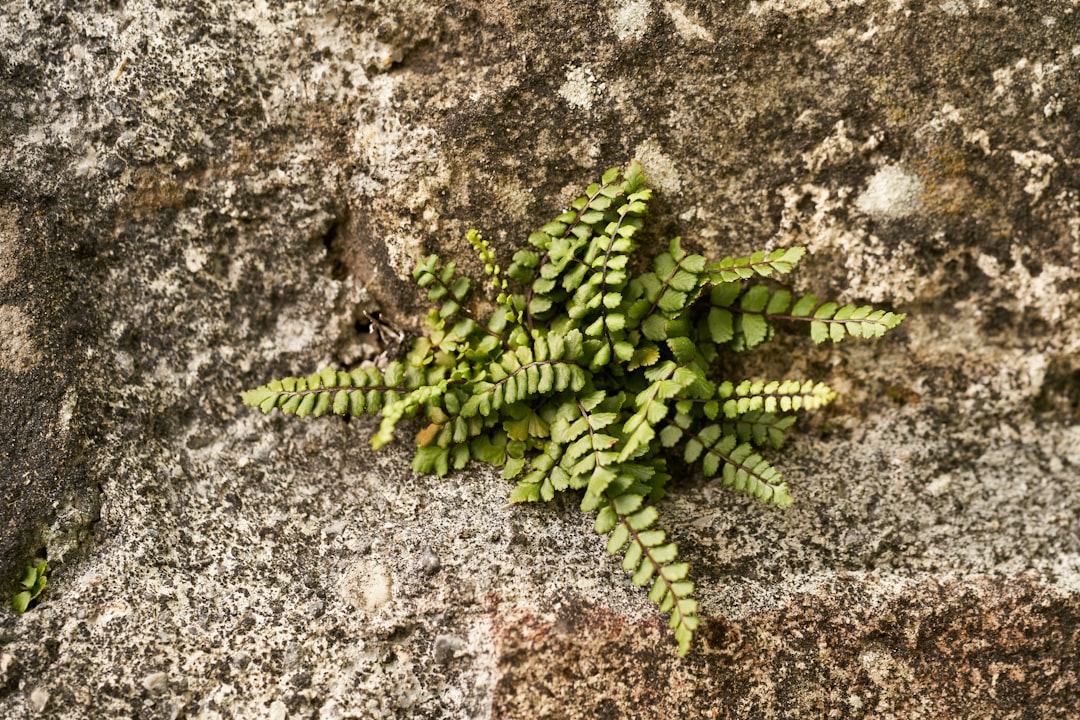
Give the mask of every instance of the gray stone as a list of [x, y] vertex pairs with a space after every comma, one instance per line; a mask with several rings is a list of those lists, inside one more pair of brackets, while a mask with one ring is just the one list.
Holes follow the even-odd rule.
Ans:
[[421, 571], [427, 575], [434, 575], [439, 571], [441, 564], [439, 557], [434, 552], [428, 551], [423, 556], [421, 559]]
[[440, 635], [435, 638], [432, 653], [433, 661], [442, 665], [450, 664], [457, 656], [464, 644], [461, 639], [451, 635]]
[[[0, 577], [6, 597], [33, 556], [49, 557], [49, 589], [27, 614], [0, 613], [0, 717], [160, 717], [1065, 717], [1080, 694], [1080, 163], [1080, 19], [1071, 3], [874, 0], [432, 2], [213, 4], [52, 2], [7, 8], [0, 23], [0, 394]], [[640, 158], [657, 189], [647, 242], [678, 236], [713, 257], [802, 243], [811, 251], [794, 280], [796, 289], [908, 311], [905, 325], [880, 341], [825, 347], [787, 336], [735, 364], [741, 374], [821, 378], [842, 393], [835, 405], [808, 420], [776, 460], [798, 501], [781, 512], [688, 476], [662, 504], [662, 519], [692, 567], [705, 620], [695, 652], [681, 662], [660, 617], [626, 578], [570, 498], [542, 507], [505, 507], [508, 485], [483, 467], [441, 479], [411, 474], [407, 439], [377, 454], [367, 445], [373, 422], [268, 418], [240, 406], [237, 392], [274, 376], [390, 356], [426, 312], [408, 278], [414, 260], [437, 249], [480, 277], [463, 233], [477, 226], [506, 256], [604, 169]]]

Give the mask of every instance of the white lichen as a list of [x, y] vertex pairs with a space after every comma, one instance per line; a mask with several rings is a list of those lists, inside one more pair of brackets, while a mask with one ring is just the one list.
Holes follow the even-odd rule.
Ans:
[[1053, 169], [1057, 163], [1053, 156], [1036, 150], [1022, 152], [1013, 150], [1009, 152], [1015, 164], [1022, 169], [1027, 171], [1028, 179], [1024, 187], [1025, 192], [1032, 196], [1032, 202], [1038, 202], [1049, 184]]
[[919, 209], [923, 185], [918, 177], [906, 171], [899, 164], [890, 164], [879, 169], [871, 178], [866, 188], [855, 201], [855, 206], [862, 212], [877, 220], [893, 220], [907, 217]]
[[651, 6], [649, 0], [623, 0], [617, 4], [611, 18], [616, 37], [622, 42], [641, 40], [648, 30], [650, 22]]
[[569, 105], [586, 110], [591, 109], [594, 102], [598, 100], [606, 87], [605, 83], [597, 81], [590, 68], [571, 65], [566, 72], [566, 80], [559, 89], [558, 93]]

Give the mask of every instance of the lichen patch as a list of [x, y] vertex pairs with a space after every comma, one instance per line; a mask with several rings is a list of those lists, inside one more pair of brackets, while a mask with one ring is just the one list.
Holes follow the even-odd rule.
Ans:
[[613, 28], [618, 39], [622, 42], [641, 40], [648, 30], [650, 23], [651, 6], [648, 0], [621, 0], [617, 5], [611, 17]]
[[893, 220], [907, 217], [919, 209], [923, 185], [919, 178], [905, 170], [898, 164], [890, 164], [879, 169], [870, 180], [867, 187], [855, 201], [856, 207], [862, 212], [877, 220]]
[[1051, 155], [1035, 150], [1023, 152], [1012, 150], [1010, 154], [1013, 161], [1021, 169], [1027, 171], [1028, 178], [1023, 190], [1032, 197], [1032, 203], [1039, 201], [1050, 182], [1053, 169], [1057, 164], [1056, 160]]
[[599, 99], [606, 88], [606, 84], [598, 81], [588, 67], [570, 66], [566, 72], [566, 80], [559, 89], [558, 94], [571, 106], [587, 110], [591, 109], [593, 103]]

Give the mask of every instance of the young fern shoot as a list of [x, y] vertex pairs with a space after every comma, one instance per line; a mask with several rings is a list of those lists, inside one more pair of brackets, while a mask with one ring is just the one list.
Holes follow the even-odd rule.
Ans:
[[244, 404], [294, 415], [381, 415], [382, 421], [371, 442], [376, 449], [391, 441], [401, 419], [419, 418], [413, 470], [442, 476], [475, 460], [500, 467], [502, 477], [515, 482], [510, 502], [550, 501], [559, 492], [577, 493], [582, 511], [596, 514], [594, 526], [637, 586], [649, 586], [648, 597], [668, 618], [681, 656], [687, 653], [700, 618], [688, 567], [658, 524], [658, 506], [668, 486], [667, 458], [676, 453], [724, 485], [783, 507], [793, 503], [785, 481], [760, 451], [780, 446], [798, 411], [820, 408], [836, 396], [826, 385], [807, 379], [752, 380], [712, 377], [720, 353], [752, 349], [774, 336], [776, 323], [807, 323], [814, 342], [879, 337], [906, 316], [864, 306], [821, 303], [811, 294], [794, 300], [790, 292], [762, 281], [789, 273], [806, 253], [802, 246], [713, 261], [684, 251], [677, 237], [653, 260], [652, 270], [631, 277], [629, 265], [651, 196], [641, 166], [633, 161], [622, 173], [614, 167], [563, 212], [533, 234], [504, 270], [487, 242], [474, 230], [467, 234], [489, 277], [496, 307], [487, 318], [475, 317], [466, 304], [472, 281], [435, 255], [420, 260], [412, 275], [434, 306], [427, 318], [425, 332], [401, 361], [346, 371], [325, 368], [306, 377], [288, 377], [242, 393]]

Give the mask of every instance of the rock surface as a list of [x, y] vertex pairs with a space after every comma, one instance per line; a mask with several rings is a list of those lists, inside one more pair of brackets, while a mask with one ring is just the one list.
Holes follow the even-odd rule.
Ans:
[[[0, 15], [0, 386], [8, 408], [0, 419], [0, 556], [5, 596], [35, 554], [50, 558], [50, 589], [29, 613], [0, 613], [0, 717], [146, 718], [1068, 717], [1080, 694], [1080, 8], [1073, 2], [865, 0], [425, 2], [178, 4], [137, 1], [83, 5], [6, 2]], [[507, 485], [485, 470], [439, 479], [411, 474], [406, 444], [373, 454], [366, 421], [283, 421], [239, 408], [239, 389], [327, 363], [350, 365], [388, 348], [379, 326], [408, 332], [420, 315], [407, 271], [422, 252], [468, 255], [462, 234], [473, 225], [508, 252], [602, 169], [640, 158], [658, 194], [649, 219], [657, 241], [676, 234], [713, 257], [800, 242], [810, 248], [795, 287], [910, 312], [906, 325], [880, 341], [818, 349], [805, 339], [782, 339], [744, 362], [749, 373], [817, 377], [842, 392], [838, 403], [807, 422], [779, 460], [798, 502], [782, 513], [688, 477], [664, 503], [666, 525], [692, 563], [706, 621], [696, 653], [680, 662], [661, 623], [571, 503], [504, 509]]]

